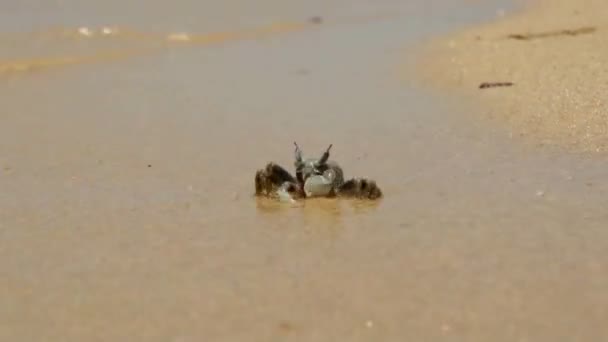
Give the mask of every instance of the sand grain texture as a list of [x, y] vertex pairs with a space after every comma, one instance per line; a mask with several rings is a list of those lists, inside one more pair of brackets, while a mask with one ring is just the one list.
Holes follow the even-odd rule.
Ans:
[[[562, 146], [575, 151], [604, 152], [608, 147], [608, 110], [605, 99], [608, 83], [608, 29], [608, 3], [600, 0], [553, 0], [538, 2], [527, 7], [524, 11], [485, 25], [469, 28], [432, 42], [427, 46], [420, 63], [424, 81], [432, 86], [464, 93], [471, 100], [484, 102], [484, 110], [487, 116], [508, 123], [514, 134], [531, 138], [534, 143]], [[479, 90], [479, 85], [484, 82], [513, 82], [515, 86]]]

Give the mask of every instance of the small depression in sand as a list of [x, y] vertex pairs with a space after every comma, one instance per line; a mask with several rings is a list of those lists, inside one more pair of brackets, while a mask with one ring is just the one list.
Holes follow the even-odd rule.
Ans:
[[[417, 53], [411, 46], [435, 34], [493, 18], [509, 3], [458, 1], [302, 1], [216, 2], [204, 1], [150, 2], [137, 6], [115, 2], [65, 2], [1, 2], [0, 7], [0, 255], [0, 341], [259, 341], [282, 340], [347, 341], [434, 341], [441, 339], [476, 341], [517, 341], [596, 340], [605, 337], [608, 275], [606, 271], [608, 217], [603, 200], [608, 196], [604, 160], [525, 146], [500, 127], [479, 120], [457, 99], [423, 91], [399, 74], [405, 59]], [[317, 155], [332, 142], [332, 157], [341, 163], [347, 175], [375, 178], [386, 196], [378, 203], [313, 199], [293, 206], [253, 197], [254, 172], [272, 160], [291, 169], [294, 139], [309, 154]]]

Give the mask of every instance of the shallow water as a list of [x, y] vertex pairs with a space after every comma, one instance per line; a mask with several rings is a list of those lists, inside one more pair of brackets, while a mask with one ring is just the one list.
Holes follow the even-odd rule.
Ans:
[[[598, 340], [605, 336], [608, 302], [606, 181], [606, 160], [526, 146], [500, 127], [474, 120], [463, 103], [424, 92], [401, 78], [403, 60], [414, 54], [413, 44], [433, 34], [495, 16], [500, 3], [454, 2], [343, 1], [290, 3], [268, 0], [260, 2], [152, 2], [144, 7], [116, 2], [0, 2], [0, 55], [0, 98], [3, 104], [0, 131], [0, 341], [164, 341], [235, 340], [396, 341], [411, 340], [513, 341]], [[378, 181], [386, 197], [378, 203], [313, 199], [293, 206], [253, 197], [253, 175], [270, 160], [291, 167], [295, 139], [308, 155], [316, 155], [333, 142], [332, 158], [341, 162], [348, 176], [368, 176]], [[323, 25], [307, 23], [307, 17], [323, 15]]]

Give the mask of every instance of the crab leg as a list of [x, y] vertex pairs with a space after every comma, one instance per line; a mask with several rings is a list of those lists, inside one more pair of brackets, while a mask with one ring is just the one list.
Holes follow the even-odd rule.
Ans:
[[377, 185], [375, 181], [365, 178], [354, 178], [347, 181], [341, 185], [338, 189], [338, 195], [344, 197], [362, 198], [373, 199], [377, 199], [383, 196], [382, 192]]
[[255, 178], [255, 182], [256, 194], [261, 194], [265, 192], [267, 195], [272, 193], [276, 189], [280, 187], [285, 183], [290, 183], [295, 184], [296, 180], [294, 178], [290, 173], [280, 166], [272, 162], [267, 164], [265, 168], [257, 171]]

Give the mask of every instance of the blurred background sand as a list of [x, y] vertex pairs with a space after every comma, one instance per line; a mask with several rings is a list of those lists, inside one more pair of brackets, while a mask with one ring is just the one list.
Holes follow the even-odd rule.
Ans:
[[[479, 119], [478, 106], [461, 100], [455, 93], [423, 90], [413, 72], [398, 74], [404, 59], [419, 56], [418, 43], [461, 27], [492, 20], [513, 6], [503, 1], [299, 1], [295, 2], [263, 1], [86, 2], [69, 1], [0, 1], [0, 173], [0, 341], [407, 341], [513, 341], [600, 340], [605, 337], [608, 301], [606, 183], [606, 160], [524, 145], [501, 126]], [[253, 197], [253, 175], [270, 160], [291, 167], [295, 139], [308, 155], [316, 155], [333, 142], [332, 157], [341, 163], [347, 175], [375, 178], [387, 196], [378, 203], [311, 199], [292, 207]], [[520, 89], [515, 87], [482, 93], [497, 95]], [[323, 17], [321, 26], [308, 21], [314, 15]]]

